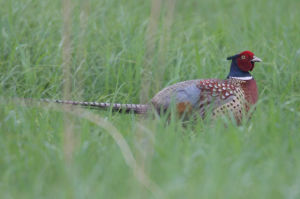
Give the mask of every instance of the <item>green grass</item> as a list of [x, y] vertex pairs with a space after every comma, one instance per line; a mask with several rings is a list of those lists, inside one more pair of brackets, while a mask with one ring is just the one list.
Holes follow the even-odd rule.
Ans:
[[[242, 1], [232, 0], [177, 1], [170, 29], [165, 28], [168, 6], [163, 2], [155, 41], [156, 47], [151, 56], [152, 60], [147, 67], [151, 70], [151, 88], [148, 96], [153, 96], [159, 89], [178, 81], [199, 78], [226, 78], [230, 63], [224, 58], [244, 50], [250, 50], [265, 61], [257, 64], [253, 72], [258, 84], [260, 98], [251, 121], [239, 127], [223, 119], [214, 123], [200, 121], [183, 127], [176, 117], [167, 123], [165, 118], [143, 118], [133, 115], [113, 114], [108, 111], [91, 111], [114, 125], [127, 142], [139, 166], [143, 165], [145, 173], [162, 191], [162, 198], [300, 198], [300, 36], [300, 0], [246, 0]], [[62, 20], [60, 0], [0, 0], [0, 198], [156, 198], [155, 192], [149, 191], [135, 175], [135, 171], [127, 165], [121, 150], [109, 132], [87, 120], [73, 115], [75, 141], [72, 161], [66, 162], [64, 152], [64, 114], [55, 108], [25, 107], [8, 100], [15, 97], [34, 98], [61, 98], [63, 81], [62, 66]], [[124, 103], [139, 103], [146, 65], [147, 45], [145, 41], [151, 8], [151, 1], [123, 0], [84, 1], [72, 0], [72, 98], [76, 100], [99, 101], [112, 101]], [[81, 10], [87, 10], [87, 19], [84, 23], [80, 22]], [[168, 72], [161, 75], [162, 67]]]

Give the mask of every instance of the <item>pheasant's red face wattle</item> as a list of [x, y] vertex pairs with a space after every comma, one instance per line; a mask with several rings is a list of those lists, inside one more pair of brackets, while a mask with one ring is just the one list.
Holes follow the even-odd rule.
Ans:
[[237, 60], [237, 64], [240, 69], [241, 70], [245, 72], [252, 71], [254, 67], [254, 63], [256, 62], [252, 61], [255, 58], [254, 53], [253, 53], [250, 51], [242, 51], [244, 52], [240, 53], [236, 60]]

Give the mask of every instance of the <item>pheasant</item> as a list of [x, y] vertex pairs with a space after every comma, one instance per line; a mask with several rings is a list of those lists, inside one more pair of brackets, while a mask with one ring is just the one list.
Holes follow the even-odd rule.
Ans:
[[226, 79], [199, 79], [180, 82], [167, 87], [160, 91], [154, 96], [149, 104], [118, 104], [91, 102], [83, 102], [59, 100], [54, 100], [44, 99], [43, 101], [91, 107], [98, 108], [111, 108], [115, 111], [128, 112], [139, 114], [144, 114], [153, 108], [160, 114], [170, 108], [171, 104], [174, 104], [179, 115], [198, 114], [203, 119], [210, 109], [213, 117], [215, 117], [226, 114], [231, 113], [239, 124], [242, 119], [244, 113], [249, 112], [250, 108], [258, 101], [258, 91], [255, 79], [251, 76], [250, 71], [254, 70], [255, 62], [261, 62], [262, 60], [254, 55], [251, 51], [244, 51], [226, 59], [231, 61], [230, 71]]

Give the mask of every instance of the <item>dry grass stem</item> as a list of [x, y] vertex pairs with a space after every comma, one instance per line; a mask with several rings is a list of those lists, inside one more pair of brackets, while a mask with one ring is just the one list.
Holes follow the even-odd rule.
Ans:
[[166, 5], [167, 9], [166, 10], [166, 14], [163, 19], [163, 23], [162, 32], [159, 43], [158, 56], [158, 64], [160, 68], [159, 72], [155, 74], [155, 90], [157, 90], [161, 89], [167, 64], [166, 62], [167, 52], [167, 47], [169, 46], [170, 38], [171, 28], [173, 21], [175, 8], [176, 4], [176, 0], [167, 0]]
[[151, 68], [154, 55], [155, 46], [157, 39], [157, 32], [159, 19], [161, 11], [161, 0], [152, 0], [151, 11], [150, 17], [149, 21], [145, 38], [146, 48], [145, 56], [145, 60], [142, 77], [142, 82], [140, 96], [140, 103], [144, 103], [148, 102], [149, 98], [149, 93], [151, 82], [152, 77], [152, 73]]
[[[63, 72], [63, 98], [66, 99], [70, 99], [71, 97], [71, 55], [71, 26], [72, 22], [71, 11], [71, 0], [63, 0], [62, 15], [63, 13], [63, 33], [62, 37], [63, 43], [62, 54], [63, 64], [62, 62]], [[68, 164], [72, 161], [72, 157], [75, 146], [74, 129], [72, 120], [68, 115], [64, 115], [64, 146], [63, 144], [64, 150], [65, 158]], [[72, 107], [66, 105], [64, 109], [68, 110]]]

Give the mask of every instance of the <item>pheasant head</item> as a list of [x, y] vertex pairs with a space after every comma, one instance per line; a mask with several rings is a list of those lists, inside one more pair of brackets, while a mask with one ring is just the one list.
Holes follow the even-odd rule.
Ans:
[[243, 78], [252, 77], [250, 73], [248, 72], [253, 70], [255, 66], [255, 62], [261, 62], [262, 60], [254, 55], [255, 54], [250, 51], [244, 51], [240, 53], [233, 56], [228, 57], [227, 60], [232, 60], [230, 71], [228, 77], [232, 77]]

